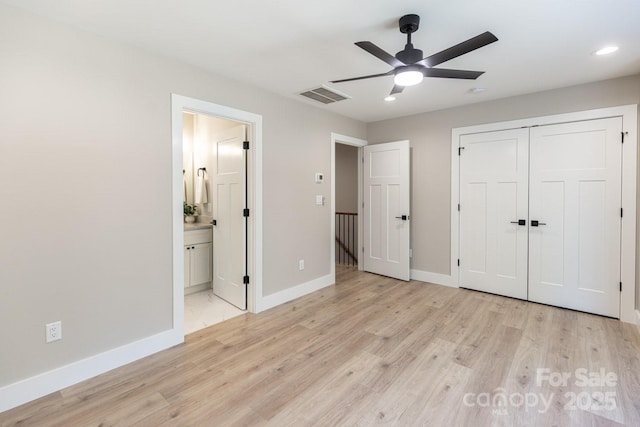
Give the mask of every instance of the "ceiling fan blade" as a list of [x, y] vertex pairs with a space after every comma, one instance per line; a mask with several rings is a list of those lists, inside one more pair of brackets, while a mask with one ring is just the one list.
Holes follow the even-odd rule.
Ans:
[[469, 79], [474, 80], [484, 73], [480, 71], [456, 70], [452, 69], [430, 68], [426, 68], [422, 71], [425, 77], [451, 78], [458, 79]]
[[394, 85], [390, 93], [390, 96], [393, 95], [400, 93], [404, 90], [405, 87], [404, 86]]
[[394, 56], [385, 51], [371, 42], [367, 41], [361, 41], [354, 44], [371, 54], [395, 68], [401, 66], [406, 65]]
[[394, 74], [394, 70], [388, 71], [390, 72], [385, 73], [370, 75], [357, 77], [333, 81], [330, 82], [332, 83], [338, 83], [352, 81], [379, 77], [392, 75]]
[[498, 40], [496, 36], [488, 31], [479, 35], [442, 51], [423, 59], [424, 60], [417, 62], [428, 67], [432, 67], [482, 47], [492, 43]]

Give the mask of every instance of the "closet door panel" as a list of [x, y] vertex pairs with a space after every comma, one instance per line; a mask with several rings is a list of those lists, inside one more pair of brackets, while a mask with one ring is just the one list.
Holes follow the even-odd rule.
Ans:
[[[465, 135], [461, 137], [460, 176], [460, 286], [467, 288], [524, 299], [527, 299], [527, 205], [528, 129], [511, 130]], [[525, 225], [518, 224], [518, 220], [525, 220]]]
[[529, 300], [614, 317], [619, 317], [621, 170], [621, 150], [620, 135], [622, 122], [620, 117], [537, 127], [531, 129], [530, 182], [530, 219], [539, 221], [539, 226], [530, 226]]

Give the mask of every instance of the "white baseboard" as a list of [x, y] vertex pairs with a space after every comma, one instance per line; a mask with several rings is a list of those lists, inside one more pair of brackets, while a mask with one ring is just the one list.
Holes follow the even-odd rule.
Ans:
[[412, 269], [410, 272], [411, 279], [414, 280], [436, 284], [445, 286], [458, 288], [458, 285], [453, 282], [452, 276]]
[[98, 375], [173, 346], [183, 342], [184, 336], [182, 331], [178, 332], [172, 329], [140, 340], [87, 358], [20, 381], [15, 383], [0, 387], [0, 412], [5, 411]]
[[[17, 382], [12, 384], [0, 387], [0, 413], [106, 372], [184, 342], [184, 332], [173, 329], [140, 340], [87, 358]], [[336, 278], [332, 275], [327, 275], [262, 298], [259, 312], [268, 309], [334, 284]]]
[[315, 279], [270, 295], [264, 296], [261, 300], [260, 311], [266, 310], [321, 289], [335, 284], [335, 277], [330, 274], [325, 276]]

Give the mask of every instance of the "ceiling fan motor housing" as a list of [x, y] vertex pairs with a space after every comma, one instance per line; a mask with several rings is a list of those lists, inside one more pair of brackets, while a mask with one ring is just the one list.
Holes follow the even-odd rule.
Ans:
[[412, 44], [408, 44], [405, 49], [399, 52], [395, 55], [397, 59], [404, 63], [408, 65], [413, 64], [423, 59], [423, 51], [419, 49], [415, 49]]

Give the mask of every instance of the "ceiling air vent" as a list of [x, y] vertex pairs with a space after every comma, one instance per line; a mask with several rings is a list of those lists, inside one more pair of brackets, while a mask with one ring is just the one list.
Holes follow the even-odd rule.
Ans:
[[324, 86], [302, 92], [299, 94], [301, 95], [314, 100], [320, 102], [324, 104], [329, 104], [335, 102], [344, 100], [350, 98], [349, 96], [337, 92]]

